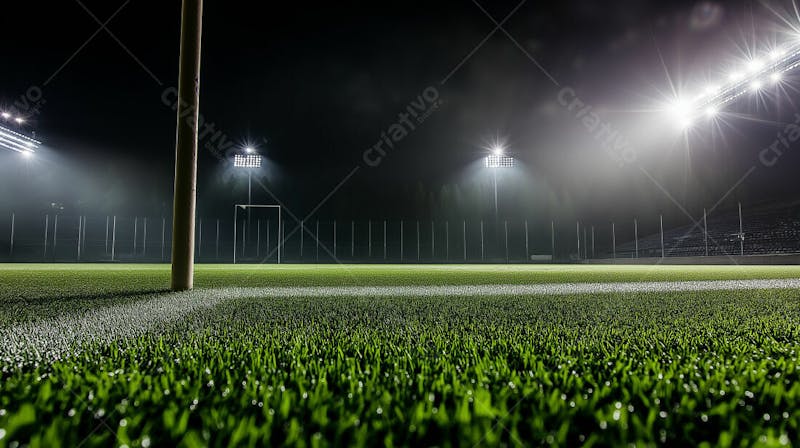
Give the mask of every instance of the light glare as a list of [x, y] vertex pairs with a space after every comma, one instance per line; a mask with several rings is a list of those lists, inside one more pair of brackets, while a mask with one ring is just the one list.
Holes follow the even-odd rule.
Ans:
[[749, 61], [747, 65], [747, 68], [749, 72], [755, 72], [763, 68], [764, 66], [764, 62], [758, 59], [754, 59], [754, 60]]

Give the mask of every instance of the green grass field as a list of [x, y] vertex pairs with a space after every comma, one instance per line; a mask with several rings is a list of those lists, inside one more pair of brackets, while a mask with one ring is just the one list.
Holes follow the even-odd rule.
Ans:
[[800, 290], [779, 290], [452, 297], [362, 297], [333, 292], [329, 297], [265, 297], [242, 287], [460, 285], [763, 279], [800, 278], [800, 267], [430, 266], [198, 266], [195, 292], [167, 294], [169, 269], [162, 265], [0, 265], [0, 446], [293, 446], [364, 445], [402, 446], [551, 445], [790, 446], [800, 439]]

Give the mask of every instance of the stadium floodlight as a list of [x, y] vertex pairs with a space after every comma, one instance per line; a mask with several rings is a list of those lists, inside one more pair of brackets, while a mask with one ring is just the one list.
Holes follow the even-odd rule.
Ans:
[[20, 117], [16, 117], [15, 120], [16, 123], [19, 124], [24, 124], [26, 120], [24, 118]]
[[512, 157], [504, 155], [491, 154], [485, 158], [485, 168], [513, 168], [516, 160]]
[[754, 73], [759, 71], [765, 66], [764, 62], [759, 59], [753, 59], [747, 63], [747, 68], [748, 72]]
[[234, 167], [241, 168], [260, 168], [262, 163], [262, 159], [260, 155], [254, 154], [234, 154]]
[[39, 141], [17, 132], [11, 130], [0, 125], [0, 148], [29, 155], [25, 153], [31, 153], [35, 152], [41, 144]]
[[494, 196], [495, 222], [498, 222], [498, 203], [497, 180], [497, 169], [504, 168], [513, 168], [516, 160], [512, 157], [504, 154], [505, 148], [500, 145], [494, 145], [491, 149], [491, 154], [485, 157], [485, 167], [492, 169]]
[[7, 112], [2, 112], [1, 114], [0, 112], [0, 116], [2, 116], [2, 118], [7, 120], [11, 118], [11, 114]]
[[727, 82], [713, 83], [706, 87], [700, 93], [693, 96], [685, 96], [679, 101], [674, 101], [666, 106], [666, 111], [670, 113], [672, 119], [683, 129], [703, 115], [715, 115], [747, 92], [756, 93], [765, 87], [767, 83], [778, 84], [783, 78], [785, 73], [800, 67], [800, 41], [777, 46], [761, 55], [755, 55], [738, 70], [731, 72], [728, 77]]
[[250, 205], [252, 196], [252, 173], [253, 169], [261, 168], [262, 164], [262, 156], [254, 153], [256, 151], [250, 146], [244, 148], [245, 154], [234, 154], [234, 168], [240, 168], [247, 169], [248, 177], [248, 200], [247, 204]]

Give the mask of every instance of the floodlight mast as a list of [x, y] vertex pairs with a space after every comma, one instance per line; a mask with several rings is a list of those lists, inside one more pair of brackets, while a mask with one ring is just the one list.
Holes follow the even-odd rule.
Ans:
[[497, 145], [491, 148], [491, 154], [485, 157], [485, 167], [492, 169], [494, 200], [494, 204], [495, 224], [497, 224], [499, 219], [498, 194], [497, 185], [497, 168], [512, 168], [514, 165], [514, 158], [504, 154], [504, 147]]
[[172, 267], [171, 289], [174, 291], [192, 290], [193, 286], [196, 195], [200, 77], [202, 21], [203, 0], [183, 0], [179, 68], [176, 157], [173, 215]]

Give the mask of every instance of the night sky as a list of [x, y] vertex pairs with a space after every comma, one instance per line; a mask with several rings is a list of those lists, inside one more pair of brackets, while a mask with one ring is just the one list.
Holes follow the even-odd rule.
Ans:
[[[759, 164], [758, 154], [793, 117], [800, 95], [796, 76], [785, 79], [781, 96], [737, 101], [724, 125], [697, 124], [686, 137], [657, 109], [676, 89], [689, 91], [724, 71], [734, 59], [786, 39], [790, 29], [781, 19], [797, 24], [789, 3], [654, 1], [479, 2], [340, 2], [283, 4], [209, 0], [205, 3], [201, 113], [209, 127], [201, 140], [199, 214], [228, 216], [229, 206], [246, 198], [246, 178], [227, 164], [234, 151], [253, 144], [266, 159], [254, 190], [254, 203], [282, 203], [299, 216], [309, 213], [332, 192], [316, 214], [325, 218], [475, 216], [488, 213], [487, 188], [491, 179], [480, 165], [489, 145], [500, 140], [520, 163], [500, 180], [502, 215], [510, 216], [546, 215], [604, 219], [662, 212], [680, 217], [679, 206], [695, 211], [725, 198], [723, 208], [741, 200], [749, 204], [796, 198], [800, 188], [793, 180], [799, 156], [789, 150], [772, 168]], [[171, 207], [175, 136], [174, 88], [177, 84], [180, 8], [179, 1], [62, 1], [7, 2], [0, 17], [4, 37], [0, 89], [0, 104], [21, 111], [45, 146], [33, 160], [23, 162], [17, 153], [0, 152], [0, 209], [23, 208], [42, 209], [52, 202], [82, 213], [168, 214]], [[570, 96], [588, 104], [626, 141], [635, 159], [621, 163], [560, 99]], [[728, 192], [753, 165], [757, 168], [728, 196]], [[411, 127], [401, 118], [411, 109]]]

